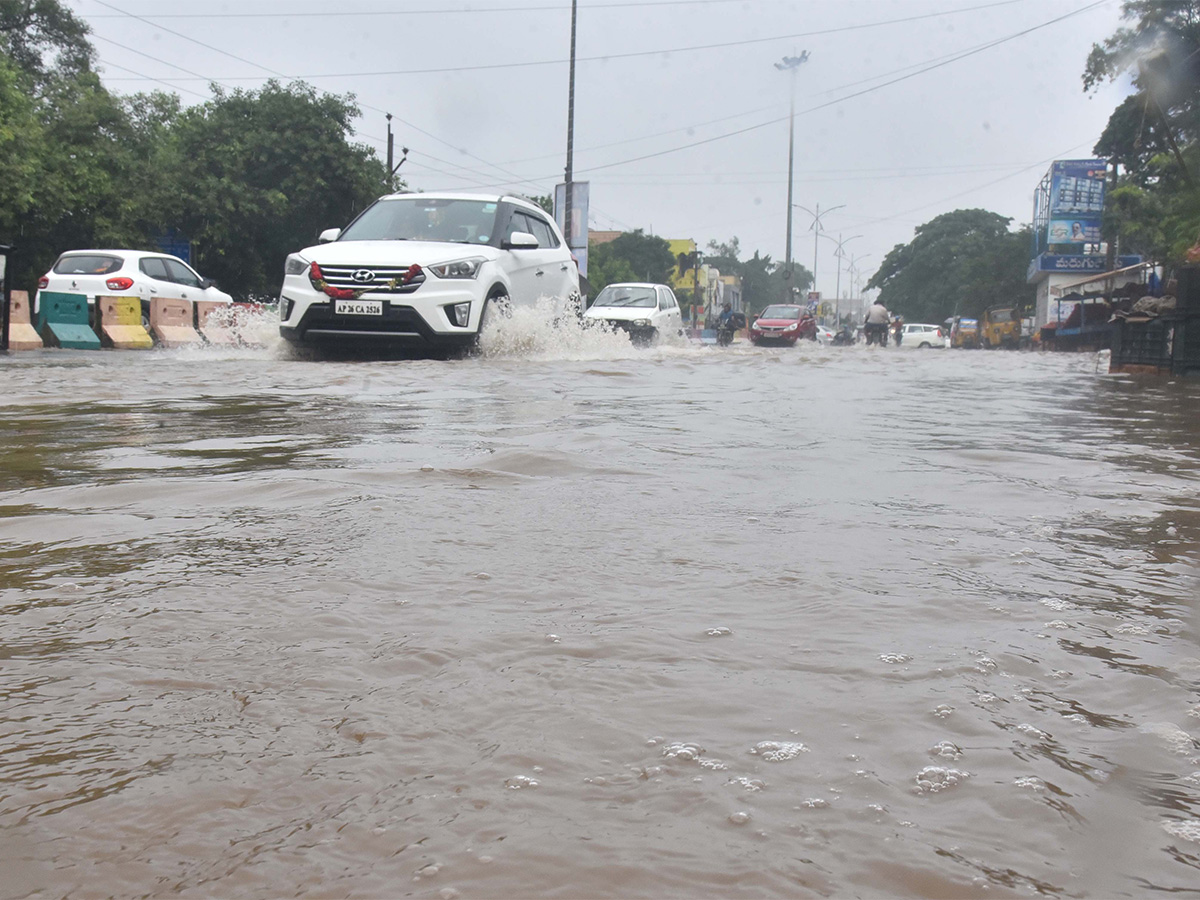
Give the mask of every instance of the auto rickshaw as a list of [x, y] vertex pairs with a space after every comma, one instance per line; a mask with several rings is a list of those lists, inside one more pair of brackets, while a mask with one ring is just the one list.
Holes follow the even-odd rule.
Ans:
[[988, 348], [1002, 347], [1015, 349], [1019, 345], [1021, 333], [1021, 319], [1017, 310], [1011, 307], [992, 307], [984, 312], [980, 334], [981, 344]]
[[980, 333], [978, 320], [971, 318], [955, 317], [951, 329], [951, 348], [980, 348]]

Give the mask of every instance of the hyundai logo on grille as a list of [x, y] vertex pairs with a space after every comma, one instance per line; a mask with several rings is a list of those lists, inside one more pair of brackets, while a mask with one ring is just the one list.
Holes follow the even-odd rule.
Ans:
[[362, 284], [373, 282], [375, 279], [375, 273], [368, 269], [359, 269], [352, 273], [351, 278], [354, 282]]

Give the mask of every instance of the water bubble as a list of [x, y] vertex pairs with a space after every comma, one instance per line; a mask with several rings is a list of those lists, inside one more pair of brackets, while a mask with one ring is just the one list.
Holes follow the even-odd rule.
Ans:
[[1080, 608], [1077, 605], [1068, 601], [1053, 597], [1043, 597], [1039, 602], [1049, 608], [1056, 611], [1061, 611], [1076, 610]]
[[478, 859], [479, 863], [486, 865], [490, 864], [495, 861], [493, 856], [487, 855], [481, 855]]
[[1014, 785], [1032, 790], [1036, 792], [1041, 792], [1046, 790], [1046, 783], [1041, 779], [1034, 776], [1027, 776], [1025, 777], [1019, 777], [1014, 780]]
[[1147, 635], [1151, 633], [1151, 629], [1146, 626], [1129, 623], [1124, 623], [1114, 628], [1114, 633], [1119, 634], [1142, 635]]
[[473, 577], [479, 580], [489, 580], [493, 577], [489, 573], [483, 572], [475, 573]]
[[1039, 729], [1032, 725], [1023, 723], [1016, 726], [1015, 730], [1038, 739], [1049, 739], [1052, 735]]
[[727, 820], [732, 824], [737, 825], [742, 825], [746, 824], [750, 821], [751, 817], [749, 813], [742, 811], [731, 813]]
[[680, 742], [674, 742], [663, 748], [662, 755], [669, 759], [677, 759], [685, 761], [694, 761], [704, 754], [704, 749], [695, 744]]
[[1194, 842], [1200, 843], [1200, 820], [1192, 820], [1168, 822], [1163, 824], [1163, 829], [1168, 833], [1175, 837]]
[[526, 788], [535, 788], [539, 786], [539, 782], [532, 778], [527, 776], [513, 776], [505, 780], [506, 787], [513, 790], [518, 790]]
[[1139, 732], [1158, 738], [1169, 750], [1179, 755], [1185, 755], [1194, 749], [1194, 742], [1191, 736], [1185, 731], [1172, 723], [1160, 722], [1162, 723], [1146, 723], [1138, 727]]
[[428, 473], [434, 471], [434, 467], [431, 465], [424, 465], [420, 467], [420, 471]]
[[954, 787], [962, 781], [969, 777], [969, 773], [950, 768], [935, 766], [922, 768], [916, 775], [917, 793], [936, 793]]
[[420, 869], [417, 874], [422, 877], [434, 877], [439, 873], [440, 867], [435, 864], [429, 864]]
[[947, 718], [953, 714], [954, 710], [953, 706], [946, 704], [939, 704], [933, 711], [933, 715], [934, 715], [940, 718]]
[[561, 638], [556, 634], [549, 634], [545, 637], [549, 640], [554, 643], [559, 643]]
[[931, 747], [928, 751], [930, 755], [955, 760], [959, 759], [963, 754], [962, 749], [952, 742], [948, 740], [944, 740]]
[[755, 755], [759, 755], [764, 761], [775, 762], [790, 760], [802, 753], [806, 753], [810, 750], [801, 742], [787, 742], [765, 741], [757, 744], [750, 752]]
[[732, 635], [732, 631], [729, 627], [720, 626], [706, 630], [705, 635], [712, 637], [725, 636]]
[[1044, 627], [1048, 629], [1067, 629], [1071, 626], [1066, 622], [1062, 620], [1054, 620], [1049, 622], [1045, 623]]
[[756, 523], [760, 521], [758, 517], [752, 516], [748, 516], [745, 520], [749, 523]]
[[880, 661], [890, 664], [902, 664], [911, 661], [913, 657], [909, 655], [901, 653], [884, 653], [879, 656]]
[[766, 784], [761, 780], [749, 778], [744, 776], [730, 777], [727, 783], [737, 785], [748, 791], [755, 792], [763, 790]]

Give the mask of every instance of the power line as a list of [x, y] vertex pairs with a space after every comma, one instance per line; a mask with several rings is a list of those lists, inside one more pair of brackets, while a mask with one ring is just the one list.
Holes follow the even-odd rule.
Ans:
[[[1027, 0], [995, 0], [985, 4], [899, 18], [798, 33], [682, 47], [608, 54], [577, 58], [576, 62], [598, 62], [669, 54], [706, 51], [741, 46], [745, 46], [862, 30], [912, 22], [1027, 2]], [[568, 58], [459, 66], [384, 71], [301, 74], [287, 77], [315, 80], [334, 78], [355, 78], [422, 74], [455, 73], [568, 64]], [[257, 80], [258, 76], [232, 76], [225, 80]]]
[[[328, 12], [215, 13], [154, 13], [147, 15], [146, 19], [221, 19], [262, 18], [329, 18], [335, 16], [339, 18], [354, 17], [459, 14], [476, 14], [526, 12], [570, 12], [570, 6], [530, 6], [457, 8], [438, 8], [386, 11], [339, 11], [335, 14]], [[744, 3], [746, 0], [637, 0], [637, 2], [622, 2], [590, 4], [579, 7], [588, 11], [607, 9], [682, 6], [696, 6], [735, 3]], [[95, 14], [88, 18], [118, 18], [114, 15]]]

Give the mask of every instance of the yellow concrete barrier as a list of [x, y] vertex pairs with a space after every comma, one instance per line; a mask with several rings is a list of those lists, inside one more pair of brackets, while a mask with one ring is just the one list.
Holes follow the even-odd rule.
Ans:
[[231, 305], [223, 302], [198, 300], [195, 304], [198, 330], [210, 344], [234, 345], [239, 342], [238, 338], [232, 327], [233, 323]]
[[9, 320], [9, 350], [30, 350], [43, 348], [43, 341], [32, 324], [31, 313], [28, 294], [26, 291], [13, 290], [10, 295]]
[[193, 326], [193, 310], [191, 301], [183, 299], [158, 297], [151, 300], [150, 311], [150, 324], [153, 335], [162, 346], [173, 348], [197, 344], [202, 342], [202, 338]]
[[97, 302], [100, 313], [101, 335], [115, 349], [148, 349], [153, 347], [153, 340], [142, 324], [141, 300], [137, 297], [99, 296]]

